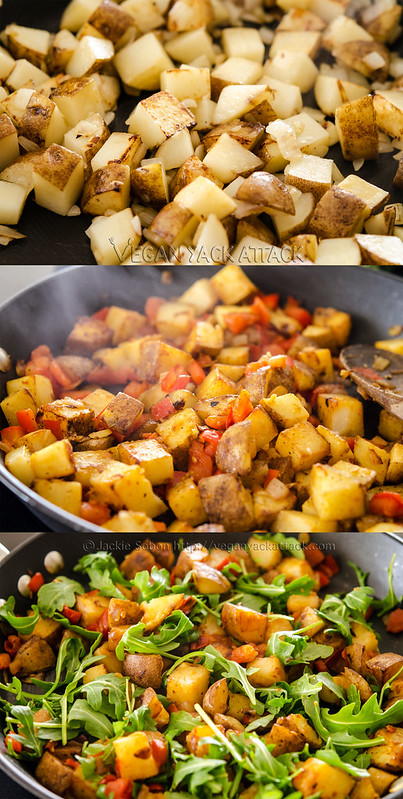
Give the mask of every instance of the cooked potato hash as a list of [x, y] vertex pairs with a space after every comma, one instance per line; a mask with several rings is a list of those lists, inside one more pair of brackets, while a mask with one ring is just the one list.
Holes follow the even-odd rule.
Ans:
[[[255, 535], [244, 546], [208, 549], [198, 542], [181, 550], [175, 564], [172, 544], [147, 541], [127, 554], [120, 566], [107, 550], [85, 555], [74, 568], [80, 581], [59, 575], [48, 584], [40, 571], [32, 575], [28, 588], [33, 605], [27, 616], [15, 615], [13, 595], [0, 607], [0, 622], [6, 637], [0, 663], [3, 675], [1, 704], [6, 712], [5, 741], [9, 755], [33, 762], [37, 779], [48, 789], [69, 799], [146, 799], [176, 797], [236, 796], [245, 799], [272, 794], [302, 799], [316, 794], [323, 799], [375, 799], [398, 789], [403, 769], [403, 657], [390, 651], [380, 654], [377, 634], [366, 620], [371, 612], [385, 619], [389, 633], [403, 632], [403, 612], [393, 591], [393, 560], [389, 569], [391, 590], [383, 600], [375, 600], [362, 572], [354, 566], [360, 585], [344, 595], [318, 595], [319, 586], [327, 585], [340, 568], [335, 558], [310, 542], [303, 550], [294, 537]], [[34, 695], [27, 679], [41, 688]]]
[[[401, 6], [392, 0], [353, 4], [345, 0], [318, 0], [234, 3], [229, 0], [122, 0], [72, 0], [65, 8], [57, 34], [12, 23], [1, 33], [0, 66], [0, 224], [4, 226], [0, 243], [7, 244], [19, 235], [9, 225], [18, 224], [30, 191], [38, 204], [60, 215], [87, 214], [94, 217], [86, 232], [97, 264], [168, 262], [173, 263], [274, 263], [361, 264], [401, 265], [403, 261], [403, 208], [400, 202], [388, 204], [389, 192], [351, 172], [384, 152], [396, 159], [395, 188], [403, 187], [403, 61], [393, 49], [400, 32]], [[110, 130], [122, 91], [137, 98], [121, 130]], [[330, 146], [340, 144], [347, 177], [328, 156]]]
[[[350, 314], [333, 308], [316, 308], [312, 315], [291, 296], [281, 308], [278, 294], [263, 295], [238, 265], [226, 265], [209, 279], [198, 279], [182, 296], [169, 301], [154, 296], [147, 300], [144, 314], [116, 306], [105, 307], [90, 317], [79, 317], [67, 338], [63, 355], [56, 355], [45, 345], [36, 348], [27, 363], [17, 365], [19, 377], [7, 382], [8, 395], [0, 404], [8, 425], [1, 433], [6, 469], [41, 496], [72, 514], [114, 531], [152, 531], [166, 529], [163, 515], [170, 531], [188, 531], [207, 524], [217, 531], [238, 532], [269, 529], [274, 532], [403, 531], [403, 423], [384, 409], [380, 411], [378, 434], [371, 438], [364, 428], [364, 401], [350, 394], [337, 355], [347, 341], [351, 326]], [[402, 339], [376, 342], [383, 350], [402, 351]], [[382, 381], [382, 373], [373, 369], [368, 374]]]

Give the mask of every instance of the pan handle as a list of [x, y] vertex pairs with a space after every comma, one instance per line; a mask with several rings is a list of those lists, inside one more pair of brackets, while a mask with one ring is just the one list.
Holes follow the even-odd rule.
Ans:
[[4, 544], [0, 543], [0, 562], [10, 553], [6, 546]]

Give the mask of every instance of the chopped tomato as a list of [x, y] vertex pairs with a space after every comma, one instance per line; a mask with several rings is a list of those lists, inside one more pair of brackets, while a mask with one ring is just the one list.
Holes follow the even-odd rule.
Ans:
[[130, 381], [137, 380], [137, 375], [133, 367], [128, 364], [115, 369], [113, 369], [105, 365], [95, 367], [88, 376], [88, 382], [93, 382], [98, 383], [102, 386], [111, 385], [126, 384]]
[[68, 759], [64, 760], [64, 765], [70, 766], [72, 768], [78, 768], [79, 764], [78, 761], [77, 761], [72, 758], [66, 758]]
[[108, 314], [110, 308], [109, 306], [105, 306], [96, 312], [90, 318], [105, 322], [105, 320]]
[[320, 587], [324, 587], [328, 585], [330, 583], [330, 579], [323, 571], [319, 569], [317, 573], [318, 573], [319, 577]]
[[131, 799], [132, 795], [133, 787], [133, 782], [130, 780], [121, 778], [117, 778], [111, 780], [106, 783], [104, 791], [105, 797], [108, 797], [108, 799]]
[[197, 385], [201, 384], [205, 378], [205, 373], [201, 365], [196, 360], [192, 360], [187, 366], [190, 376], [193, 382]]
[[43, 426], [47, 429], [49, 429], [55, 436], [60, 441], [63, 437], [60, 422], [57, 420], [44, 420], [43, 422]]
[[26, 433], [25, 429], [20, 425], [15, 425], [1, 429], [1, 438], [2, 442], [9, 444], [11, 448], [16, 445], [21, 437]]
[[403, 518], [403, 499], [401, 495], [396, 492], [390, 491], [386, 491], [375, 494], [371, 499], [369, 505], [369, 510], [370, 514], [381, 515], [394, 518]]
[[395, 634], [402, 633], [403, 631], [403, 608], [397, 608], [391, 612], [388, 618], [387, 624], [386, 628], [388, 632]]
[[264, 302], [268, 307], [269, 308], [273, 310], [277, 309], [279, 303], [280, 295], [277, 293], [271, 293], [273, 294], [263, 295], [262, 298]]
[[339, 573], [340, 569], [338, 564], [337, 562], [331, 554], [328, 554], [324, 560], [323, 565], [324, 566], [330, 571], [332, 576], [333, 576], [338, 573]]
[[151, 410], [152, 417], [155, 421], [159, 421], [171, 415], [176, 410], [170, 398], [169, 397], [165, 397], [154, 405]]
[[64, 605], [62, 611], [62, 616], [63, 614], [67, 620], [72, 624], [78, 624], [81, 618], [81, 614], [80, 612], [68, 607], [69, 606]]
[[31, 408], [21, 410], [17, 411], [17, 419], [20, 426], [24, 429], [25, 433], [29, 433], [38, 430], [38, 425], [36, 421], [35, 414]]
[[219, 442], [222, 436], [221, 432], [217, 430], [209, 430], [207, 429], [202, 431], [199, 438], [206, 442], [205, 450], [206, 454], [213, 458], [215, 457], [218, 445]]
[[50, 362], [49, 367], [49, 372], [52, 379], [58, 383], [62, 388], [67, 389], [71, 386], [72, 381], [69, 375], [67, 374], [56, 360]]
[[40, 572], [36, 572], [31, 579], [29, 583], [29, 590], [33, 592], [34, 593], [36, 593], [42, 585], [44, 585], [45, 581], [43, 576]]
[[235, 402], [231, 409], [234, 423], [237, 423], [245, 420], [253, 410], [253, 406], [251, 402], [249, 393], [246, 389], [242, 389]]
[[313, 542], [309, 542], [304, 548], [304, 554], [307, 561], [312, 568], [315, 568], [321, 563], [325, 560], [325, 556], [318, 546]]
[[12, 659], [17, 653], [22, 644], [21, 639], [16, 635], [9, 635], [7, 639], [4, 643], [4, 648]]
[[80, 517], [93, 524], [100, 526], [110, 520], [110, 509], [106, 504], [94, 502], [81, 502]]
[[97, 628], [102, 634], [104, 640], [106, 640], [108, 636], [109, 627], [108, 614], [108, 609], [106, 609], [102, 614], [97, 623]]
[[11, 658], [9, 654], [7, 653], [4, 653], [0, 654], [0, 670], [5, 669], [6, 669], [10, 666], [11, 662]]
[[21, 753], [22, 749], [22, 746], [21, 742], [17, 740], [9, 733], [10, 734], [7, 734], [5, 738], [5, 743], [7, 747], [9, 743], [10, 743], [14, 752], [17, 754]]
[[139, 398], [141, 394], [145, 392], [149, 387], [149, 383], [142, 381], [132, 380], [127, 384], [123, 390], [125, 393], [134, 398]]
[[194, 440], [191, 445], [189, 451], [189, 460], [188, 471], [192, 473], [195, 481], [197, 483], [204, 477], [210, 477], [213, 473], [213, 461], [211, 457], [205, 453], [204, 446], [202, 442]]
[[159, 308], [164, 304], [165, 304], [166, 300], [160, 297], [154, 296], [150, 296], [147, 300], [145, 304], [145, 313], [148, 321], [152, 323], [155, 322]]
[[258, 651], [256, 647], [252, 644], [246, 644], [233, 649], [231, 654], [230, 659], [240, 664], [246, 664], [251, 662], [257, 657]]
[[304, 328], [308, 325], [312, 323], [312, 315], [305, 309], [301, 307], [297, 300], [290, 296], [287, 298], [287, 302], [284, 308], [285, 314], [296, 320]]
[[266, 488], [273, 479], [277, 478], [279, 474], [279, 470], [275, 469], [269, 469], [266, 477], [264, 483], [264, 488]]
[[159, 739], [153, 738], [151, 741], [151, 746], [152, 754], [157, 765], [160, 767], [165, 764], [167, 760], [168, 754], [167, 746], [165, 742]]
[[252, 313], [230, 312], [224, 316], [224, 321], [228, 329], [235, 335], [237, 335], [244, 331], [247, 328], [255, 324], [259, 319], [256, 313]]
[[251, 308], [254, 313], [256, 313], [260, 323], [261, 324], [268, 327], [270, 325], [271, 317], [270, 311], [267, 305], [261, 297], [255, 295]]

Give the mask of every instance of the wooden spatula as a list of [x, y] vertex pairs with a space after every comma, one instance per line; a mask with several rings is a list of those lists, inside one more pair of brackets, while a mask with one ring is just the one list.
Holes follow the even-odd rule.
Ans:
[[398, 418], [403, 420], [403, 356], [367, 345], [351, 345], [343, 349], [340, 354], [340, 360], [344, 369], [348, 371], [351, 379], [357, 384], [359, 393], [365, 398], [371, 398]]

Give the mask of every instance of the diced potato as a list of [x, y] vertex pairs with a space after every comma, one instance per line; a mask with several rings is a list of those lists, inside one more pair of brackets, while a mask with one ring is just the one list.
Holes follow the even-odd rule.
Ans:
[[[258, 657], [249, 664], [248, 671], [249, 682], [256, 687], [269, 687], [277, 682], [286, 680], [286, 672], [280, 660], [275, 656], [268, 656], [264, 657]], [[249, 672], [249, 670], [255, 670], [254, 673]]]
[[25, 445], [29, 452], [32, 453], [44, 448], [56, 442], [56, 438], [50, 430], [46, 429], [39, 429], [37, 430], [22, 436], [19, 442], [20, 446]]
[[217, 272], [211, 279], [211, 283], [220, 300], [227, 305], [235, 305], [247, 299], [257, 291], [256, 287], [249, 279], [240, 267], [235, 264], [229, 264]]
[[93, 255], [99, 265], [115, 265], [120, 264], [132, 255], [141, 238], [141, 225], [138, 217], [134, 217], [130, 207], [107, 217], [95, 217], [86, 233], [89, 238]]
[[320, 109], [327, 115], [334, 115], [339, 107], [344, 103], [351, 102], [363, 97], [368, 93], [367, 87], [347, 80], [341, 80], [336, 77], [331, 75], [319, 74], [316, 79], [314, 89], [315, 99]]
[[234, 382], [219, 371], [218, 367], [214, 367], [209, 373], [203, 381], [197, 388], [196, 395], [199, 399], [208, 399], [236, 393], [236, 386]]
[[83, 685], [87, 684], [94, 680], [107, 674], [108, 672], [106, 668], [103, 664], [99, 664], [88, 669], [84, 671], [83, 678]]
[[[262, 102], [266, 101], [270, 104], [273, 93], [264, 83], [255, 85], [243, 84], [228, 85], [223, 88], [218, 99], [213, 116], [213, 125], [219, 125], [240, 118], [252, 110]], [[274, 110], [272, 118], [275, 118]]]
[[[403, 434], [403, 420], [399, 419], [384, 409], [382, 409], [380, 413], [378, 430], [382, 437], [389, 441], [398, 441]], [[384, 342], [382, 342], [382, 349], [384, 349]]]
[[159, 771], [159, 767], [153, 755], [150, 741], [146, 733], [139, 731], [115, 740], [113, 745], [116, 759], [116, 764], [122, 779], [127, 780], [143, 780], [157, 775]]
[[79, 77], [89, 75], [95, 72], [99, 72], [107, 63], [111, 61], [114, 55], [114, 48], [112, 42], [106, 39], [88, 35], [81, 38], [76, 47], [66, 67], [66, 72], [73, 77]]
[[[282, 44], [280, 40], [280, 48], [275, 53], [271, 53], [271, 57], [264, 67], [264, 74], [270, 77], [299, 88], [302, 93], [309, 91], [313, 88], [318, 72], [317, 68], [309, 54], [301, 51], [282, 49], [282, 45], [287, 44], [284, 40]], [[302, 109], [297, 107], [296, 112]], [[280, 35], [276, 33], [276, 38]]]
[[4, 462], [7, 469], [18, 479], [26, 485], [30, 486], [33, 482], [35, 478], [35, 474], [32, 467], [30, 457], [30, 451], [26, 446], [22, 445], [6, 453]]
[[[273, 221], [279, 240], [283, 242], [291, 237], [294, 237], [302, 231], [306, 230], [307, 225], [314, 209], [314, 195], [310, 192], [297, 195], [293, 195], [295, 210], [294, 214], [277, 213], [273, 215]], [[277, 262], [284, 262], [284, 247], [279, 254], [280, 258], [277, 258]], [[290, 258], [293, 258], [293, 249], [290, 253]], [[291, 187], [290, 192], [294, 191]]]
[[[311, 533], [318, 532], [337, 532], [337, 522], [332, 520], [326, 520], [317, 516], [303, 512], [291, 510], [281, 510], [273, 523], [271, 529], [272, 532], [299, 532], [306, 532]], [[306, 604], [307, 597], [303, 597], [303, 602]], [[290, 612], [295, 612], [291, 610], [287, 607]]]
[[271, 441], [277, 436], [278, 431], [276, 426], [269, 415], [262, 407], [256, 407], [249, 416], [248, 419], [251, 425], [251, 436], [253, 440], [257, 451], [268, 449]]
[[372, 470], [376, 472], [376, 483], [382, 486], [385, 481], [388, 468], [389, 458], [389, 453], [385, 450], [364, 438], [357, 436], [355, 440], [354, 449], [354, 457], [358, 465]]
[[393, 772], [400, 773], [403, 765], [403, 730], [395, 726], [389, 725], [385, 728], [381, 728], [375, 733], [375, 737], [380, 737], [384, 739], [385, 743], [375, 747], [371, 752], [371, 764], [377, 767], [384, 768]]
[[165, 49], [169, 56], [175, 60], [181, 63], [189, 64], [200, 56], [202, 56], [212, 65], [215, 60], [215, 55], [212, 38], [203, 27], [196, 30], [187, 31], [176, 36], [165, 43]]
[[228, 532], [244, 532], [252, 529], [254, 522], [254, 508], [251, 494], [242, 484], [239, 478], [230, 474], [225, 474], [203, 478], [199, 482], [199, 489], [201, 494], [202, 502], [210, 521], [214, 523], [223, 524]]
[[308, 347], [298, 354], [299, 360], [312, 369], [319, 381], [332, 382], [334, 373], [332, 357], [330, 349], [320, 347], [318, 348]]
[[293, 779], [293, 785], [296, 790], [301, 791], [303, 797], [308, 797], [315, 790], [320, 790], [323, 799], [344, 799], [347, 797], [354, 786], [354, 780], [347, 772], [332, 766], [316, 758], [312, 757], [302, 763], [298, 763], [298, 773]]
[[364, 432], [363, 405], [361, 401], [348, 395], [320, 394], [317, 401], [317, 408], [318, 416], [323, 425], [339, 435], [346, 436], [363, 436]]
[[295, 471], [306, 470], [313, 466], [316, 462], [321, 460], [329, 454], [329, 445], [309, 422], [305, 421], [299, 423], [288, 429], [281, 432], [278, 437], [276, 443], [275, 448], [282, 457], [290, 456], [292, 460], [292, 466]]
[[48, 480], [52, 478], [59, 478], [71, 475], [75, 471], [72, 446], [67, 439], [62, 439], [45, 448], [32, 453], [31, 458], [31, 465], [36, 477]]
[[375, 113], [373, 99], [371, 95], [363, 97], [342, 105], [336, 109], [335, 122], [344, 159], [352, 161], [361, 158], [368, 159], [375, 159], [378, 155], [378, 130]]
[[92, 173], [90, 177], [84, 185], [81, 201], [82, 212], [94, 215], [103, 215], [107, 212], [119, 212], [128, 207], [130, 200], [130, 168], [128, 164], [121, 164], [112, 162]]
[[216, 65], [211, 73], [211, 88], [213, 100], [217, 100], [222, 90], [226, 85], [237, 84], [252, 84], [260, 79], [262, 72], [261, 63], [250, 59], [237, 55], [229, 57], [221, 64]]
[[101, 474], [93, 476], [91, 480], [91, 492], [95, 498], [102, 502], [108, 502], [108, 498], [111, 493], [114, 506], [118, 509], [124, 507], [130, 510], [146, 513], [149, 517], [153, 518], [165, 512], [167, 505], [153, 492], [151, 484], [141, 467], [136, 465], [117, 464], [113, 462]]
[[369, 216], [370, 213], [375, 213], [389, 198], [389, 193], [364, 180], [357, 175], [349, 175], [341, 181], [338, 185], [340, 189], [348, 191], [352, 193], [361, 199], [367, 207], [366, 216]]
[[306, 421], [309, 417], [309, 413], [295, 394], [290, 393], [276, 396], [275, 393], [265, 400], [265, 408], [270, 414], [274, 420], [280, 427], [289, 428], [298, 423]]
[[203, 176], [199, 176], [179, 191], [175, 198], [175, 203], [186, 208], [194, 214], [200, 219], [207, 219], [210, 213], [214, 213], [219, 220], [235, 211], [236, 204], [233, 199], [220, 189], [217, 185], [207, 178]]
[[195, 703], [202, 703], [203, 698], [207, 691], [209, 684], [210, 674], [206, 667], [201, 664], [182, 663], [167, 677], [167, 697], [170, 702], [174, 702], [178, 709], [193, 712]]
[[182, 304], [175, 302], [164, 302], [158, 309], [155, 321], [155, 326], [160, 334], [170, 339], [174, 339], [180, 336], [185, 336], [189, 334], [194, 324], [194, 316], [193, 309], [187, 305]]
[[222, 43], [224, 51], [229, 58], [237, 56], [260, 63], [263, 63], [264, 53], [264, 45], [258, 31], [252, 28], [225, 28], [222, 32]]
[[17, 183], [13, 183], [0, 180], [0, 224], [9, 225], [14, 225], [18, 223], [22, 214], [25, 204], [27, 196], [27, 189], [23, 186]]
[[68, 30], [63, 28], [56, 33], [50, 46], [48, 54], [48, 66], [51, 74], [65, 73], [67, 64], [71, 58], [78, 44], [76, 37]]
[[[363, 262], [370, 264], [395, 265], [399, 264], [403, 258], [403, 241], [397, 236], [356, 234], [355, 238], [360, 248], [362, 254]], [[394, 229], [399, 231], [399, 228]]]
[[167, 501], [175, 515], [179, 520], [184, 521], [194, 526], [202, 524], [209, 519], [204, 509], [201, 499], [198, 487], [191, 476], [186, 476], [167, 491]]
[[118, 451], [120, 459], [123, 463], [129, 464], [137, 464], [141, 465], [148, 480], [154, 485], [158, 485], [169, 482], [173, 479], [173, 459], [171, 454], [167, 452], [161, 444], [155, 440], [151, 439], [142, 441], [130, 441], [119, 444]]
[[26, 409], [31, 409], [36, 417], [37, 411], [36, 404], [30, 392], [27, 388], [19, 388], [12, 393], [1, 402], [0, 406], [6, 418], [9, 425], [13, 426], [18, 424], [17, 412]]
[[216, 461], [218, 468], [223, 471], [241, 475], [245, 475], [250, 471], [252, 464], [252, 458], [255, 457], [256, 449], [252, 434], [252, 427], [249, 420], [234, 424], [224, 432], [218, 444], [216, 455]]
[[74, 452], [73, 454], [75, 473], [75, 479], [81, 483], [86, 488], [90, 487], [92, 476], [96, 473], [102, 472], [103, 470], [113, 458], [111, 452], [102, 450], [100, 451]]
[[[124, 47], [115, 55], [114, 64], [123, 83], [130, 88], [146, 90], [155, 90], [160, 88], [160, 73], [174, 66], [167, 53], [155, 33], [149, 32]], [[128, 132], [138, 132], [130, 130]]]
[[33, 168], [33, 175], [35, 195], [35, 199], [38, 204], [61, 215], [66, 215], [79, 197], [84, 183], [84, 166], [83, 159], [76, 154], [57, 144], [52, 144], [38, 159]]
[[[164, 22], [164, 19], [159, 6], [151, 0], [124, 0], [120, 8], [122, 10], [134, 18], [135, 26], [141, 33], [145, 33], [149, 31], [162, 26]], [[165, 6], [161, 9], [164, 10]]]
[[104, 102], [99, 90], [97, 82], [94, 76], [85, 76], [87, 77], [70, 78], [64, 82], [51, 93], [50, 99], [55, 102], [64, 117], [69, 128], [74, 127], [80, 120], [85, 119], [90, 115], [94, 113], [99, 113], [102, 117], [104, 113]]
[[187, 468], [188, 450], [192, 441], [198, 437], [200, 420], [193, 408], [189, 408], [180, 411], [162, 422], [158, 426], [157, 431], [163, 442], [172, 455], [176, 469]]
[[85, 119], [80, 121], [64, 135], [63, 144], [65, 148], [75, 152], [82, 157], [85, 165], [85, 175], [89, 176], [91, 159], [94, 159], [98, 151], [102, 149], [109, 136], [109, 131], [102, 117], [99, 113], [94, 113]]
[[309, 230], [321, 238], [334, 238], [351, 236], [362, 229], [364, 219], [368, 215], [366, 203], [357, 195], [333, 185], [322, 197], [318, 203], [309, 223]]
[[256, 488], [253, 492], [254, 511], [258, 528], [268, 529], [276, 517], [278, 513], [285, 509], [291, 509], [295, 505], [296, 497], [281, 480], [274, 478], [270, 482], [266, 488]]
[[311, 192], [317, 201], [332, 186], [332, 173], [333, 161], [330, 159], [326, 159], [311, 155], [302, 155], [301, 158], [290, 162], [285, 168], [284, 172], [287, 182], [303, 192]]
[[64, 510], [74, 515], [79, 516], [80, 512], [82, 496], [82, 488], [81, 483], [74, 481], [65, 481], [61, 479], [54, 479], [50, 480], [44, 479], [36, 479], [33, 485], [33, 489], [42, 497], [52, 503], [59, 506]]
[[314, 312], [313, 319], [314, 324], [326, 326], [331, 329], [339, 347], [344, 346], [347, 342], [351, 331], [352, 321], [350, 315], [342, 311], [337, 310], [333, 308], [323, 308], [317, 307]]
[[403, 482], [403, 443], [395, 443], [390, 451], [389, 461], [386, 478], [387, 482], [396, 483]]
[[330, 447], [330, 455], [331, 453], [330, 465], [341, 460], [346, 461], [353, 461], [354, 457], [351, 449], [347, 441], [341, 436], [322, 425], [318, 425], [316, 429], [328, 443]]
[[348, 475], [335, 471], [334, 467], [322, 464], [317, 464], [312, 467], [310, 485], [310, 494], [316, 511], [319, 517], [326, 520], [336, 520], [357, 518], [365, 514], [365, 493], [363, 487]]
[[132, 510], [125, 511], [121, 510], [107, 522], [102, 527], [111, 531], [118, 532], [155, 532], [156, 529], [152, 520], [146, 513], [140, 512], [136, 512]]
[[0, 115], [0, 140], [1, 144], [0, 159], [0, 170], [2, 170], [19, 157], [18, 135], [15, 126], [10, 118], [4, 113]]
[[239, 641], [258, 644], [263, 643], [266, 639], [267, 615], [250, 609], [241, 605], [235, 605], [227, 601], [223, 606], [221, 614], [222, 624], [227, 634]]
[[393, 138], [401, 138], [403, 131], [403, 100], [401, 91], [398, 89], [390, 89], [382, 91], [375, 90], [373, 99], [376, 122], [379, 128]]
[[261, 159], [240, 144], [234, 139], [226, 133], [223, 133], [209, 150], [204, 159], [203, 163], [208, 166], [216, 177], [224, 183], [229, 183], [240, 175], [245, 176], [249, 174], [262, 165]]
[[133, 431], [140, 419], [144, 409], [143, 403], [123, 392], [119, 392], [110, 402], [103, 411], [100, 417], [100, 421], [117, 436], [128, 437]]

